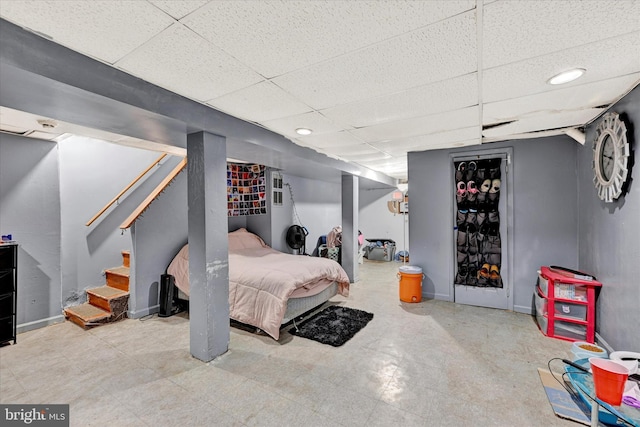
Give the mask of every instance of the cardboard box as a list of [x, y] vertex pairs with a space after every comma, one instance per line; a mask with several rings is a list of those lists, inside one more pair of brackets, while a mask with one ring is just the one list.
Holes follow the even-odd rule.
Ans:
[[[552, 375], [547, 369], [538, 368], [538, 372], [547, 397], [556, 416], [586, 425], [591, 425], [590, 418], [590, 410], [580, 398], [575, 394], [570, 394]], [[554, 374], [562, 381], [560, 372]]]

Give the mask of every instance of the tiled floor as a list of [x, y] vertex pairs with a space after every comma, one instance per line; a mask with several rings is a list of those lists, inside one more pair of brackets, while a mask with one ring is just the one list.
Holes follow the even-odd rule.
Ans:
[[232, 327], [229, 352], [206, 365], [190, 356], [187, 316], [153, 317], [145, 321], [129, 319], [86, 331], [68, 322], [18, 335], [18, 345], [0, 348], [0, 403], [69, 403], [71, 425], [84, 426], [245, 426], [259, 425], [290, 426], [570, 426], [574, 423], [554, 417], [535, 368], [545, 367], [549, 358], [570, 356], [570, 343], [545, 337], [539, 332], [531, 316], [432, 300], [411, 304], [401, 303], [398, 298], [397, 263], [365, 261], [348, 298], [336, 297], [334, 302], [374, 313], [374, 319], [343, 347], [335, 348], [283, 332], [279, 341]]

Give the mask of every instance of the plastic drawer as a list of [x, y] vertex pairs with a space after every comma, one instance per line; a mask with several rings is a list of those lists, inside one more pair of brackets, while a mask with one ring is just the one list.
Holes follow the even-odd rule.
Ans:
[[0, 343], [6, 342], [14, 339], [14, 319], [13, 315], [8, 317], [0, 318]]
[[14, 296], [13, 292], [8, 294], [0, 295], [0, 317], [11, 316], [14, 312]]
[[0, 270], [0, 294], [13, 293], [14, 289], [14, 270], [13, 269], [9, 270]]
[[548, 320], [544, 315], [537, 313], [536, 316], [536, 320], [540, 329], [544, 335], [548, 335]]
[[536, 313], [537, 314], [542, 315], [546, 315], [547, 313], [547, 307], [548, 303], [546, 298], [545, 297], [541, 295], [541, 290], [537, 288], [534, 294]]
[[583, 286], [565, 283], [556, 283], [554, 287], [554, 297], [559, 298], [568, 299], [587, 302], [587, 289]]
[[0, 269], [12, 269], [16, 267], [16, 257], [14, 257], [14, 245], [9, 245], [4, 247], [0, 247]]
[[578, 320], [587, 320], [587, 305], [583, 304], [576, 304], [568, 302], [560, 301], [554, 301], [554, 312], [556, 317], [572, 318]]
[[579, 285], [559, 282], [554, 285], [554, 295], [550, 296], [548, 291], [549, 285], [549, 279], [545, 278], [539, 270], [537, 284], [543, 295], [548, 298], [550, 297], [568, 299], [587, 302], [587, 287]]
[[586, 330], [586, 325], [582, 325], [556, 320], [554, 322], [554, 335], [575, 340], [579, 340], [583, 341], [586, 340], [587, 331]]
[[548, 296], [548, 279], [546, 279], [538, 270], [538, 279], [537, 284], [542, 293], [544, 297]]

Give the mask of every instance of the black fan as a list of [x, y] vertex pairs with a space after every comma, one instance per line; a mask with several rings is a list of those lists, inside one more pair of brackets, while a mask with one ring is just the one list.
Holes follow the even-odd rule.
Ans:
[[[286, 236], [286, 241], [289, 246], [294, 250], [294, 254], [305, 254], [305, 242], [308, 232], [306, 228], [298, 225], [293, 225], [288, 228]], [[299, 250], [302, 249], [302, 252]]]

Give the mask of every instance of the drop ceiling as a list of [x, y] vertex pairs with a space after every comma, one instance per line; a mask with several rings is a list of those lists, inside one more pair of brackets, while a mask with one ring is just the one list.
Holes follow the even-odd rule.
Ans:
[[[176, 1], [2, 1], [0, 16], [37, 34], [166, 89], [285, 136], [294, 143], [338, 159], [352, 162], [399, 179], [407, 179], [407, 152], [482, 144], [504, 140], [566, 133], [583, 127], [640, 82], [640, 0], [590, 1], [479, 1]], [[556, 73], [578, 67], [587, 70], [583, 77], [566, 85], [552, 86], [546, 81]], [[310, 136], [299, 136], [294, 130], [303, 127], [314, 130]]]

